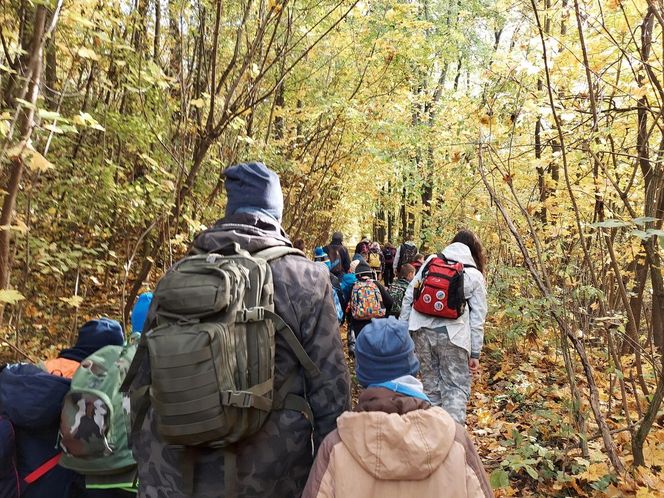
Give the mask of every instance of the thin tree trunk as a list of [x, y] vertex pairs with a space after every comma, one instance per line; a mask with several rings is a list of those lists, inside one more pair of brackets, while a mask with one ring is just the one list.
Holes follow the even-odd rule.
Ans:
[[[35, 105], [39, 94], [39, 84], [42, 66], [42, 54], [44, 42], [43, 38], [46, 20], [46, 6], [38, 5], [35, 11], [32, 39], [29, 52], [30, 56], [25, 75], [27, 79], [23, 98], [32, 104], [31, 106], [21, 106], [18, 117], [18, 129], [20, 136], [21, 150], [26, 147], [32, 133], [34, 126]], [[11, 160], [10, 173], [7, 185], [2, 187], [6, 193], [3, 200], [2, 210], [0, 214], [0, 226], [7, 226], [11, 225], [15, 205], [24, 168], [24, 160], [20, 153]], [[11, 234], [10, 230], [0, 230], [0, 289], [8, 288], [11, 269], [9, 257], [10, 241]]]

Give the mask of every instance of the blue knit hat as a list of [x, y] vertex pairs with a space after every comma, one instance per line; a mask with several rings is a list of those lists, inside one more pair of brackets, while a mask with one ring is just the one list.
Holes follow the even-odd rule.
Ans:
[[283, 214], [283, 196], [278, 175], [260, 162], [251, 162], [238, 164], [228, 168], [224, 172], [227, 197], [226, 215], [245, 212], [261, 212], [270, 216], [280, 222]]
[[145, 292], [139, 296], [132, 310], [131, 315], [132, 333], [142, 333], [153, 296], [153, 292]]
[[314, 260], [324, 262], [325, 260], [329, 260], [329, 257], [323, 248], [323, 247], [319, 246], [314, 249]]
[[124, 335], [121, 324], [114, 320], [107, 318], [94, 319], [87, 322], [80, 328], [77, 341], [73, 348], [64, 349], [58, 356], [80, 362], [84, 359], [103, 347], [109, 345], [115, 345], [122, 346], [124, 343]]
[[358, 380], [363, 387], [393, 380], [399, 377], [407, 375], [415, 375], [419, 370], [420, 364], [414, 353], [414, 343], [409, 333], [407, 321], [398, 321], [394, 316], [383, 319], [374, 319], [363, 328], [356, 341], [355, 351], [356, 365], [356, 373]]

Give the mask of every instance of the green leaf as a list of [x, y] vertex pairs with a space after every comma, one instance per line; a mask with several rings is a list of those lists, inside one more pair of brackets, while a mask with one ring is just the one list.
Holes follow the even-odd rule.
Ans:
[[491, 473], [490, 478], [490, 483], [493, 489], [497, 489], [504, 488], [509, 486], [509, 478], [508, 474], [505, 470], [501, 469], [496, 469]]
[[632, 221], [639, 226], [644, 225], [647, 223], [658, 221], [658, 218], [657, 218], [646, 216], [643, 217], [635, 218]]
[[652, 235], [645, 231], [639, 230], [631, 230], [630, 235], [638, 237], [642, 239], [642, 240], [646, 240], [650, 238]]
[[592, 227], [599, 228], [618, 228], [632, 225], [628, 222], [616, 219], [609, 219], [604, 221], [591, 224]]
[[53, 120], [58, 119], [60, 118], [60, 114], [59, 112], [44, 110], [46, 109], [39, 109], [38, 114], [41, 119], [48, 120]]
[[32, 109], [36, 109], [36, 106], [30, 102], [25, 100], [21, 98], [16, 98], [15, 101], [19, 103], [25, 107]]
[[11, 289], [6, 289], [4, 290], [0, 290], [0, 303], [15, 304], [19, 301], [26, 298], [19, 292], [15, 290]]
[[537, 480], [539, 477], [538, 473], [533, 467], [529, 465], [525, 465], [524, 467], [526, 471], [530, 477]]
[[648, 229], [646, 232], [651, 235], [664, 238], [664, 230], [658, 229]]

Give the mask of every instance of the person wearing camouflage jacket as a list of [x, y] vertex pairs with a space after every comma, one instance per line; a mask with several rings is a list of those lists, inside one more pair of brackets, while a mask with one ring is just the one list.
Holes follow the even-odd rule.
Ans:
[[[307, 398], [315, 419], [312, 424], [297, 410], [272, 410], [261, 430], [236, 444], [238, 483], [238, 496], [243, 498], [300, 497], [316, 452], [323, 438], [336, 428], [336, 418], [350, 407], [350, 380], [342, 349], [337, 320], [326, 267], [296, 255], [287, 255], [270, 263], [274, 282], [275, 310], [292, 329], [310, 357], [321, 371], [317, 376], [308, 376], [280, 334], [276, 335], [275, 390], [279, 388], [294, 369], [300, 372], [290, 392]], [[252, 253], [271, 247], [292, 245], [280, 225], [282, 200], [278, 177], [259, 162], [233, 166], [225, 171], [228, 200], [226, 216], [196, 238], [194, 244], [194, 251], [213, 252], [232, 242]], [[160, 439], [152, 407], [148, 409], [142, 425], [133, 435], [133, 448], [139, 471], [139, 497], [160, 498], [177, 498], [187, 496], [208, 498], [224, 496], [224, 449], [195, 449], [193, 471], [194, 487], [193, 494], [187, 493], [182, 471], [183, 451], [169, 446]], [[134, 389], [147, 382], [149, 366], [144, 364], [130, 387]]]

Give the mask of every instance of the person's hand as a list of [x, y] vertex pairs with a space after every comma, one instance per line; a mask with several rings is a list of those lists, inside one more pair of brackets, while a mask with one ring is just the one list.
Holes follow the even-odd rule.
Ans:
[[480, 368], [480, 363], [479, 359], [473, 358], [469, 358], [468, 364], [469, 366], [470, 372], [475, 375], [475, 374], [479, 374]]

